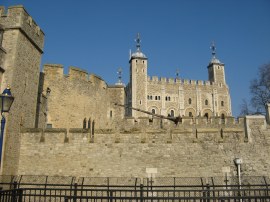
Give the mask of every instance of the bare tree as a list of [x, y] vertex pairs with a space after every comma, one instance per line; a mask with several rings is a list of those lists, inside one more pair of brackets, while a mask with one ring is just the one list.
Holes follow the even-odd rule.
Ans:
[[265, 113], [266, 111], [266, 104], [269, 103], [270, 103], [270, 63], [264, 65], [259, 68], [259, 73], [258, 78], [255, 79], [251, 81], [250, 90], [252, 96], [251, 99], [251, 104], [257, 112]]
[[254, 113], [250, 110], [248, 102], [247, 102], [245, 98], [244, 100], [243, 98], [242, 103], [240, 106], [241, 111], [240, 112], [240, 116], [252, 114]]

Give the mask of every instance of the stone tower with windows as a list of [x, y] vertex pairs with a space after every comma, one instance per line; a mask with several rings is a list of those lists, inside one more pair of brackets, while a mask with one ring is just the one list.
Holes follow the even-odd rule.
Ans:
[[214, 82], [219, 84], [217, 85], [224, 85], [225, 83], [225, 77], [224, 68], [224, 64], [219, 61], [216, 57], [216, 54], [215, 49], [216, 49], [214, 44], [213, 43], [211, 47], [212, 51], [212, 59], [208, 66], [208, 77], [210, 82]]
[[[129, 92], [127, 94], [128, 105], [132, 107], [137, 108], [144, 110], [147, 110], [147, 58], [141, 51], [140, 46], [140, 42], [141, 42], [139, 34], [137, 35], [136, 44], [137, 50], [130, 57], [130, 82], [128, 86], [128, 90]], [[132, 110], [131, 109], [128, 113], [129, 116], [137, 117], [144, 116], [146, 115], [142, 113]]]
[[0, 51], [1, 79], [0, 77], [1, 93], [10, 84], [12, 93], [15, 99], [8, 115], [5, 130], [2, 161], [1, 163], [2, 173], [7, 175], [12, 174], [16, 174], [19, 158], [18, 160], [20, 140], [19, 133], [22, 127], [29, 128], [35, 127], [37, 99], [40, 69], [41, 56], [43, 52], [44, 34], [40, 28], [26, 11], [23, 6], [12, 6], [5, 12], [4, 7], [0, 7], [0, 38], [1, 42]]

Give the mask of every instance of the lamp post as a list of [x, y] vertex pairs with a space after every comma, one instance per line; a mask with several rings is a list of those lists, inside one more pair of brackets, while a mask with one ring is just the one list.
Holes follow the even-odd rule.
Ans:
[[[241, 158], [235, 158], [234, 161], [235, 165], [236, 163], [238, 176], [239, 188], [239, 196], [241, 196], [241, 190], [240, 192], [241, 188], [241, 168], [240, 167], [243, 162]], [[240, 197], [240, 202], [242, 202], [242, 200]]]
[[0, 142], [0, 163], [2, 159], [3, 139], [4, 141], [4, 130], [6, 121], [5, 117], [3, 113], [5, 112], [9, 112], [11, 106], [14, 100], [14, 98], [11, 93], [10, 87], [9, 86], [2, 92], [4, 93], [0, 94], [0, 106], [2, 118], [1, 121], [1, 125]]

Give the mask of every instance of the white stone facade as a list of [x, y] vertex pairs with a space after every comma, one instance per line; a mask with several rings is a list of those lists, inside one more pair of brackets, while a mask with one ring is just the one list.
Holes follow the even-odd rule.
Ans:
[[[144, 54], [139, 54], [141, 50], [137, 50], [132, 56], [130, 60], [130, 82], [127, 86], [126, 91], [127, 99], [126, 103], [131, 107], [152, 112], [153, 113], [168, 116], [187, 116], [191, 117], [204, 116], [208, 117], [217, 116], [223, 117], [232, 115], [231, 108], [231, 100], [228, 85], [226, 84], [225, 75], [224, 64], [215, 58], [211, 60], [208, 66], [208, 73], [209, 77], [208, 81], [203, 81], [187, 80], [179, 78], [159, 78], [155, 76], [151, 77], [147, 75], [147, 59]], [[134, 111], [127, 111], [127, 116], [140, 117], [147, 116], [149, 115]]]

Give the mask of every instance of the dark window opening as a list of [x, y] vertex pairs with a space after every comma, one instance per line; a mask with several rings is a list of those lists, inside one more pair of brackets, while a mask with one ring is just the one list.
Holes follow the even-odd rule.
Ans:
[[92, 128], [91, 127], [91, 119], [89, 117], [88, 124], [88, 129]]
[[173, 117], [174, 117], [174, 110], [171, 110], [170, 112], [170, 116]]
[[189, 97], [188, 103], [191, 104], [192, 103], [192, 99], [190, 98]]
[[52, 128], [52, 124], [46, 124], [46, 128]]
[[225, 115], [223, 114], [221, 114], [221, 123], [224, 124], [225, 124]]
[[224, 106], [224, 101], [221, 101], [221, 106]]
[[189, 112], [189, 117], [193, 117], [193, 116], [192, 112]]
[[86, 117], [83, 121], [83, 129], [86, 129]]
[[112, 118], [113, 114], [111, 109], [110, 114], [110, 118]]
[[152, 113], [155, 114], [156, 113], [155, 109], [152, 109]]
[[208, 105], [208, 100], [205, 100], [205, 105]]

